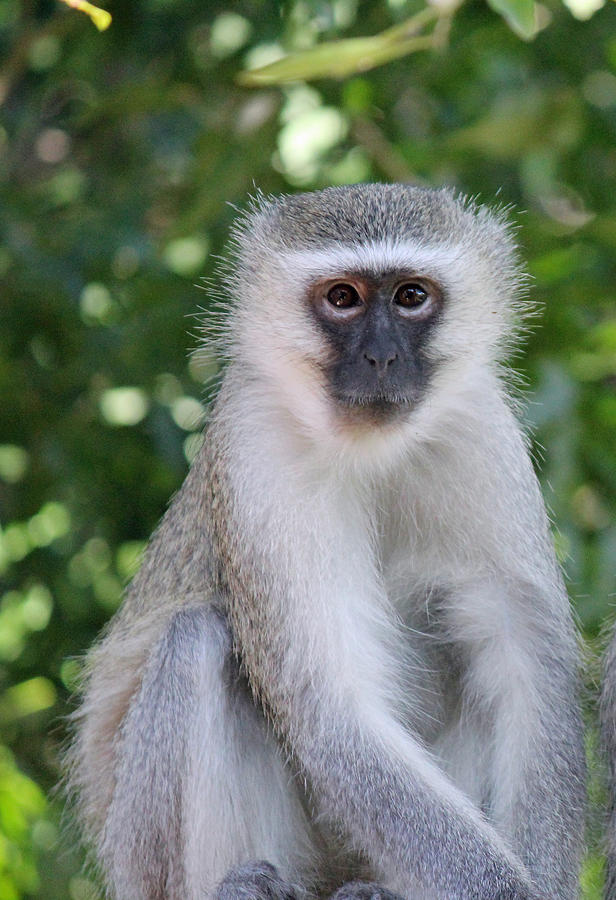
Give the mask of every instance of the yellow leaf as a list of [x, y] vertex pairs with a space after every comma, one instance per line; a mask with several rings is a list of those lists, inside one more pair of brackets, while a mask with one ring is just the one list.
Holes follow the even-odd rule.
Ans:
[[61, 0], [67, 5], [72, 8], [79, 10], [87, 14], [91, 19], [100, 32], [107, 29], [111, 23], [112, 19], [111, 14], [107, 11], [93, 5], [86, 0]]

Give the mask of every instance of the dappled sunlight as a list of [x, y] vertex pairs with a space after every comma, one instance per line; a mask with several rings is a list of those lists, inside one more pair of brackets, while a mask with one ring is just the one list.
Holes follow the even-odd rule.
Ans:
[[149, 406], [148, 398], [142, 389], [134, 387], [119, 387], [106, 390], [102, 393], [99, 403], [102, 416], [112, 426], [131, 426], [137, 424], [146, 416]]

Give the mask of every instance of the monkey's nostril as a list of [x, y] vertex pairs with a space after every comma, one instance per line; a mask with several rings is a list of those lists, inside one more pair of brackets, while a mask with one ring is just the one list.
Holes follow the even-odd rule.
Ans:
[[376, 368], [379, 375], [383, 375], [388, 368], [398, 357], [398, 353], [394, 352], [381, 358], [364, 351], [364, 357], [371, 366]]

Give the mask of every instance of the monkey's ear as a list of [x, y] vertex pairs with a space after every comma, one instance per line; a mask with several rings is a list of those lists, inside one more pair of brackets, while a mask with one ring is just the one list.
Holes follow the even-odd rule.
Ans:
[[465, 197], [463, 201], [466, 208], [472, 212], [475, 224], [474, 236], [479, 252], [488, 262], [489, 269], [500, 301], [503, 305], [505, 313], [505, 327], [501, 343], [506, 355], [510, 355], [531, 328], [534, 320], [542, 311], [542, 305], [530, 297], [531, 277], [524, 269], [518, 241], [519, 224], [515, 218], [515, 208], [512, 204], [492, 207], [477, 204], [474, 198]]
[[258, 187], [253, 193], [248, 196], [246, 204], [243, 208], [235, 207], [237, 216], [230, 230], [229, 249], [237, 255], [243, 254], [245, 247], [260, 243], [265, 247], [268, 241], [274, 237], [275, 227], [278, 217], [276, 213], [284, 202], [286, 195], [275, 196], [266, 194]]

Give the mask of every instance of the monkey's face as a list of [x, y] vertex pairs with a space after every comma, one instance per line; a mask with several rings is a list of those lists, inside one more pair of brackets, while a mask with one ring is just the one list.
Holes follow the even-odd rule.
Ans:
[[266, 397], [299, 424], [299, 429], [328, 453], [343, 453], [345, 458], [353, 447], [375, 459], [384, 454], [389, 458], [436, 427], [445, 409], [457, 406], [457, 396], [476, 382], [479, 374], [492, 364], [508, 313], [499, 290], [505, 279], [494, 278], [491, 258], [483, 259], [472, 243], [462, 248], [451, 242], [439, 244], [407, 240], [369, 240], [352, 244], [332, 243], [322, 247], [278, 250], [278, 254], [255, 254], [242, 268], [234, 292], [243, 298], [233, 322], [236, 357], [255, 372]]
[[519, 277], [512, 238], [501, 219], [446, 192], [398, 185], [363, 185], [261, 201], [236, 230], [236, 268], [227, 286], [236, 303], [227, 323], [231, 356], [243, 367], [245, 390], [256, 392], [255, 403], [266, 402], [268, 415], [279, 413], [299, 427], [292, 434], [307, 438], [329, 458], [387, 460], [427, 439], [451, 419], [450, 412], [481, 396], [484, 381], [491, 378], [508, 347], [520, 306], [517, 300]]
[[329, 351], [323, 369], [327, 391], [339, 409], [347, 416], [379, 422], [392, 421], [417, 404], [426, 390], [434, 363], [426, 352], [429, 338], [443, 310], [443, 290], [434, 280], [407, 270], [393, 270], [366, 275], [360, 271], [350, 271], [314, 282], [308, 290], [308, 306], [317, 326], [323, 335]]

